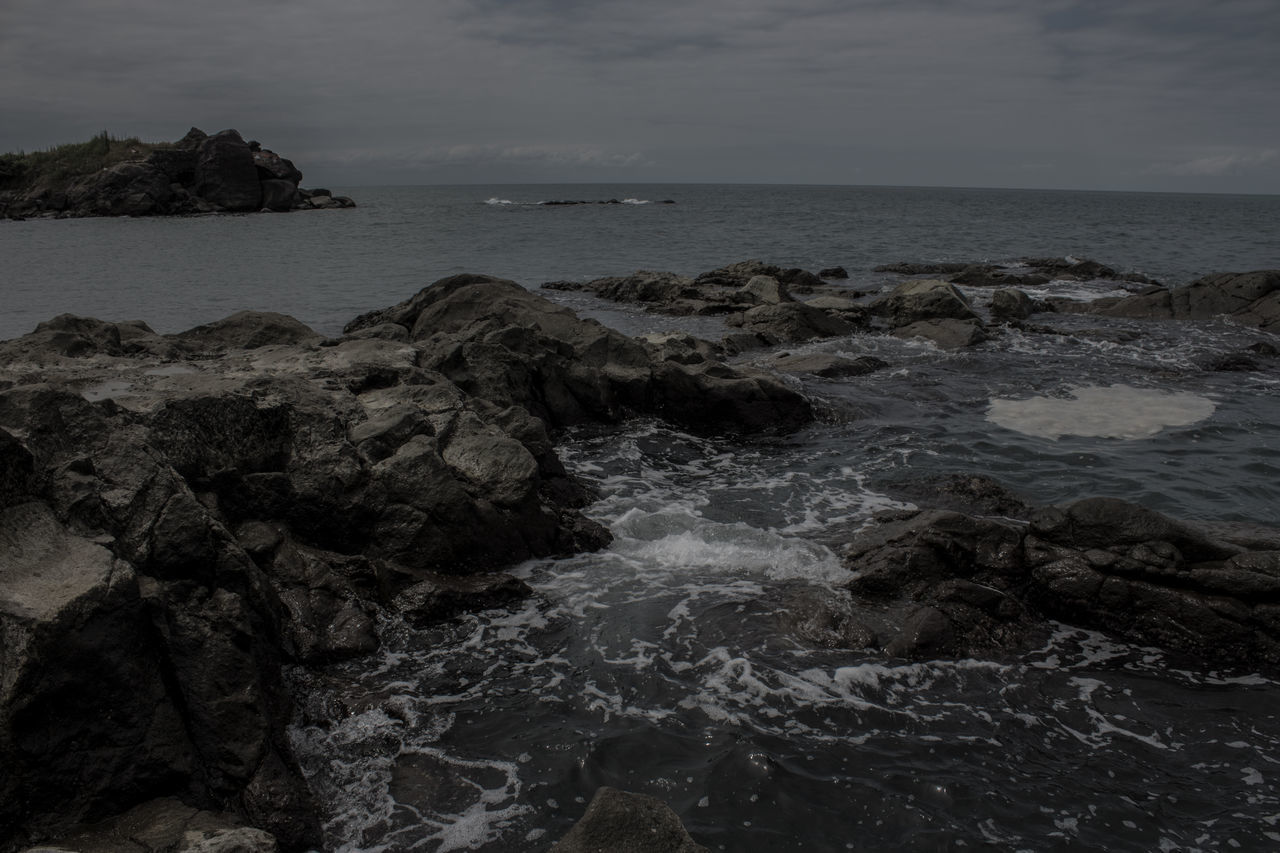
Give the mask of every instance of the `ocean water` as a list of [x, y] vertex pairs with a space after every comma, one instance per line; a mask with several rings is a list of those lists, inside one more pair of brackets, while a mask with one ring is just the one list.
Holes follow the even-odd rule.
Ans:
[[[794, 379], [820, 408], [819, 422], [795, 435], [763, 442], [693, 437], [652, 421], [567, 433], [559, 441], [567, 465], [601, 492], [588, 514], [611, 527], [616, 539], [607, 552], [517, 566], [536, 594], [518, 609], [480, 613], [422, 632], [387, 618], [376, 656], [292, 676], [301, 702], [293, 736], [326, 811], [327, 850], [544, 851], [572, 825], [601, 784], [652, 794], [672, 805], [701, 844], [728, 851], [961, 850], [1259, 850], [1280, 848], [1280, 688], [1272, 673], [1209, 669], [1175, 655], [1061, 624], [1050, 625], [1034, 650], [975, 659], [911, 663], [813, 645], [793, 615], [816, 600], [841, 608], [839, 547], [878, 510], [907, 505], [911, 484], [940, 473], [985, 472], [1037, 503], [1116, 495], [1184, 518], [1280, 523], [1280, 360], [1259, 358], [1249, 370], [1210, 370], [1217, 360], [1273, 337], [1223, 322], [1180, 325], [1039, 314], [1059, 335], [1010, 332], [969, 351], [945, 353], [927, 344], [864, 334], [789, 349], [882, 357], [889, 368], [849, 380]], [[1280, 197], [867, 188], [668, 186], [350, 188], [357, 210], [189, 219], [0, 222], [5, 263], [0, 338], [18, 335], [61, 311], [148, 322], [160, 332], [176, 331], [245, 308], [287, 312], [332, 335], [355, 314], [401, 300], [432, 280], [461, 271], [500, 274], [528, 285], [659, 268], [693, 274], [748, 257], [810, 269], [843, 264], [859, 292], [894, 283], [871, 267], [900, 260], [1008, 260], [1026, 256], [1085, 256], [1176, 285], [1213, 271], [1280, 268]], [[575, 293], [547, 294], [629, 333], [685, 327], [715, 338], [718, 321], [654, 317]], [[1112, 284], [1052, 282], [1043, 291], [1092, 298], [1114, 291]], [[613, 198], [632, 203], [549, 207], [538, 200]], [[767, 366], [775, 353], [758, 352], [747, 360]]]

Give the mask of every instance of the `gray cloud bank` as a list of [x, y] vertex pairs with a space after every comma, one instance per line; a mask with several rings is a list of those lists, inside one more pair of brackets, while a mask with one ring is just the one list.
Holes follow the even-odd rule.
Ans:
[[1280, 37], [1280, 5], [1273, 0], [901, 0], [593, 0], [289, 0], [187, 4], [149, 0], [3, 0], [0, 4], [0, 151], [41, 148], [100, 132], [177, 139], [191, 123], [211, 131], [233, 126], [299, 162], [311, 183], [339, 184], [552, 181], [679, 181], [996, 186], [1280, 193], [1280, 65], [1273, 56]]

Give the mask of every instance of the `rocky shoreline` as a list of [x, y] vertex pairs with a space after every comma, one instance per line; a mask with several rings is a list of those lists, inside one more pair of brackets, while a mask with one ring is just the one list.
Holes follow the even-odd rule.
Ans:
[[[608, 545], [609, 532], [582, 514], [592, 492], [561, 465], [554, 442], [563, 428], [650, 416], [702, 435], [786, 435], [813, 421], [815, 406], [784, 373], [835, 377], [885, 368], [878, 360], [775, 352], [762, 371], [735, 355], [856, 333], [925, 337], [941, 346], [972, 346], [1010, 326], [1035, 332], [1034, 312], [1052, 310], [1185, 321], [1224, 316], [1260, 330], [1259, 359], [1280, 313], [1280, 271], [1212, 275], [1178, 290], [1129, 281], [1140, 292], [1091, 303], [1039, 300], [1002, 284], [977, 307], [950, 280], [911, 279], [868, 301], [819, 275], [747, 261], [691, 278], [659, 273], [550, 285], [682, 315], [722, 315], [730, 331], [717, 343], [675, 333], [631, 339], [501, 278], [459, 274], [349, 322], [340, 338], [325, 338], [289, 316], [246, 312], [178, 334], [159, 335], [146, 326], [62, 315], [0, 346], [0, 728], [0, 850], [47, 842], [63, 849], [304, 850], [320, 843], [319, 816], [284, 730], [295, 711], [281, 670], [362, 656], [377, 648], [376, 618], [387, 613], [420, 626], [523, 599], [529, 589], [502, 570], [531, 557], [587, 552]], [[890, 515], [836, 543], [850, 574], [844, 606], [821, 603], [794, 613], [799, 635], [823, 646], [915, 658], [1017, 650], [1052, 618], [1169, 648], [1214, 664], [1275, 669], [1280, 662], [1280, 530], [1177, 521], [1124, 501], [1093, 498], [1055, 507], [1030, 507], [995, 483], [976, 477], [921, 487], [920, 510]], [[664, 826], [675, 849], [697, 849], [652, 803], [609, 796], [599, 806], [623, 825]]]
[[124, 160], [86, 174], [38, 176], [24, 180], [21, 175], [9, 180], [10, 186], [0, 179], [0, 218], [19, 220], [35, 217], [62, 218], [105, 216], [161, 216], [268, 211], [277, 212], [355, 207], [355, 201], [321, 188], [301, 189], [302, 172], [289, 160], [251, 140], [247, 141], [234, 129], [209, 135], [194, 127], [178, 142], [155, 147], [144, 154], [140, 148]]

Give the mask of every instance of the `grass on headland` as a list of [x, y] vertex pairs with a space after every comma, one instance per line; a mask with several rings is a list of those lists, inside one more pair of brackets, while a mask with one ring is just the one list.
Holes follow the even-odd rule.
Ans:
[[104, 131], [85, 142], [64, 144], [42, 151], [27, 153], [21, 152], [0, 154], [0, 189], [18, 189], [41, 183], [61, 183], [130, 160], [144, 160], [154, 149], [172, 147], [172, 143], [144, 143], [136, 137], [116, 138]]

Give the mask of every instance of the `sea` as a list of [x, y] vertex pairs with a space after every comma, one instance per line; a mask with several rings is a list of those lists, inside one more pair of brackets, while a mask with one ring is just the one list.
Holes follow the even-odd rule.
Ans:
[[[376, 655], [289, 675], [300, 704], [291, 736], [324, 809], [326, 851], [545, 851], [573, 825], [601, 785], [651, 795], [670, 805], [700, 844], [722, 851], [1280, 850], [1280, 682], [1274, 672], [1214, 666], [1068, 624], [1050, 623], [1032, 647], [970, 658], [912, 661], [814, 644], [794, 617], [815, 602], [847, 607], [840, 550], [881, 511], [909, 508], [931, 481], [952, 474], [986, 473], [1035, 504], [1114, 495], [1184, 519], [1280, 524], [1280, 360], [1248, 349], [1280, 338], [1223, 321], [1184, 325], [1045, 313], [1033, 320], [1054, 333], [1012, 330], [960, 352], [868, 333], [786, 349], [882, 358], [888, 368], [848, 379], [788, 378], [814, 401], [819, 419], [797, 434], [763, 440], [689, 435], [653, 419], [559, 434], [564, 463], [600, 493], [585, 513], [612, 529], [614, 543], [602, 552], [514, 566], [535, 593], [523, 603], [419, 630], [385, 616]], [[851, 295], [874, 294], [900, 280], [874, 267], [900, 261], [1016, 262], [1027, 257], [1089, 258], [1175, 287], [1212, 272], [1280, 268], [1280, 197], [864, 186], [566, 185], [341, 188], [360, 205], [348, 210], [183, 218], [0, 221], [0, 339], [18, 336], [60, 312], [147, 323], [158, 332], [175, 332], [245, 309], [285, 312], [332, 336], [355, 315], [400, 301], [436, 279], [462, 272], [497, 274], [527, 286], [658, 269], [693, 275], [747, 258], [811, 270], [843, 265]], [[714, 339], [725, 333], [718, 319], [661, 317], [568, 291], [545, 295], [629, 334], [683, 330]], [[1118, 293], [1115, 281], [1053, 281], [1031, 293], [1091, 299]], [[756, 351], [740, 360], [767, 368], [777, 351]], [[990, 294], [966, 291], [981, 311]], [[618, 204], [546, 205], [567, 200]]]

